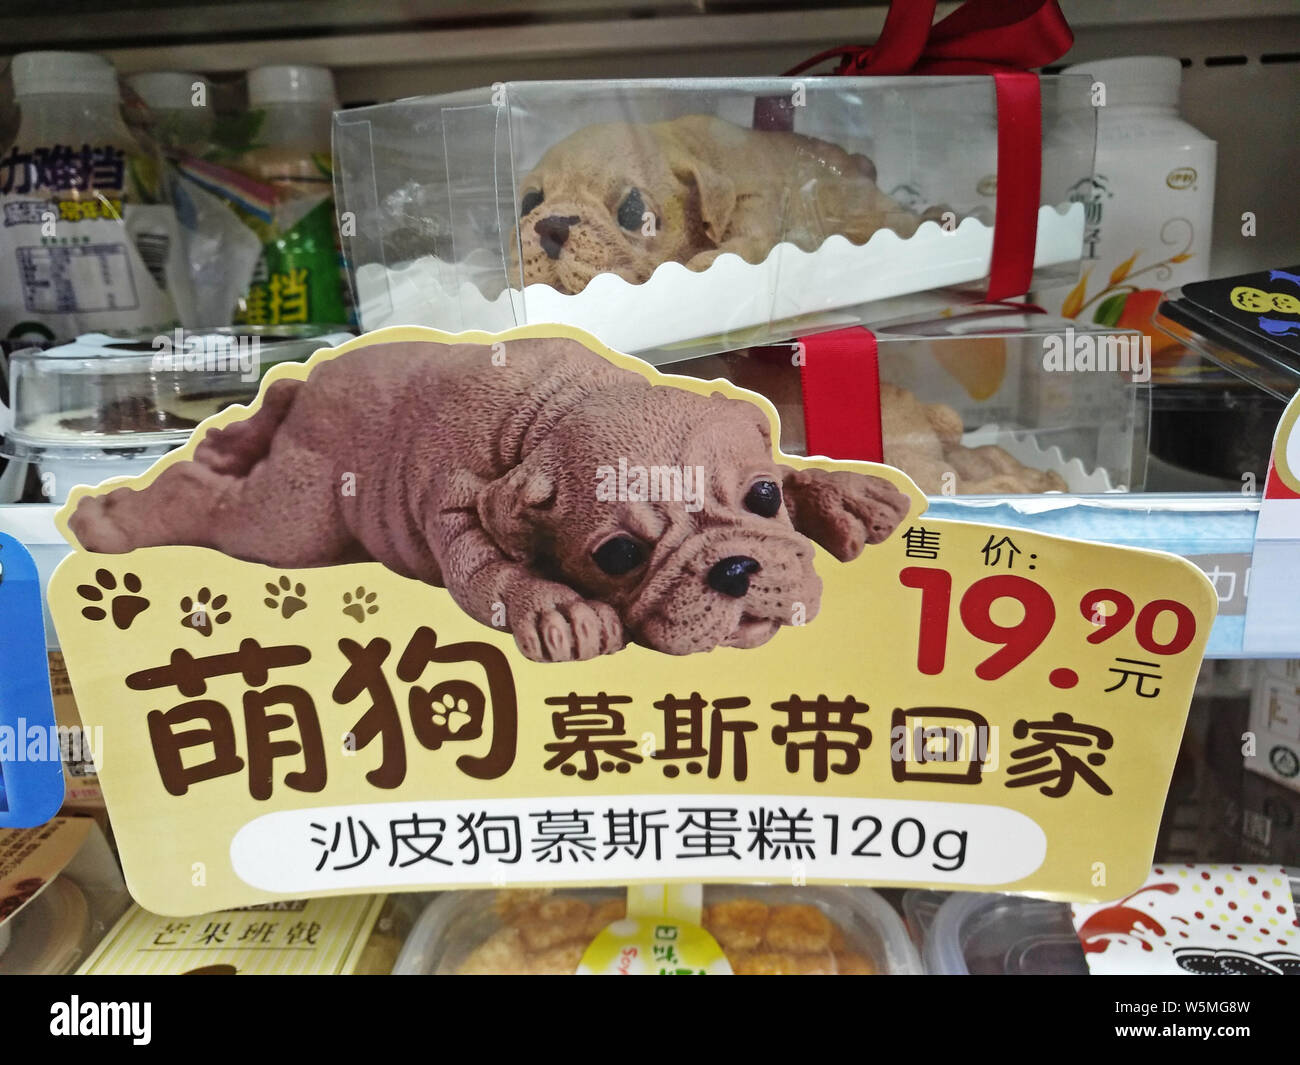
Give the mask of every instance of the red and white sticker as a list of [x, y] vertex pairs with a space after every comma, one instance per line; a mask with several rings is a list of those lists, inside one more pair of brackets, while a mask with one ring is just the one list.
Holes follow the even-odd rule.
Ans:
[[1144, 886], [1117, 902], [1072, 906], [1072, 917], [1092, 974], [1251, 975], [1300, 975], [1300, 926], [1291, 885], [1300, 881], [1300, 874], [1275, 865], [1156, 865]]

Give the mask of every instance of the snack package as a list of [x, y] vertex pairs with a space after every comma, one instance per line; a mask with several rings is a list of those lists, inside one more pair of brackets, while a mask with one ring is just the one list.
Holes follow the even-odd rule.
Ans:
[[93, 731], [83, 726], [61, 652], [51, 651], [48, 655], [51, 689], [60, 745], [65, 787], [63, 813], [92, 816], [106, 834], [110, 831], [102, 790], [99, 784], [96, 757], [101, 753], [102, 729]]
[[[915, 955], [898, 915], [881, 897], [866, 889], [706, 886], [701, 926], [711, 939], [703, 953], [721, 954], [733, 975], [847, 975], [906, 974], [918, 971]], [[600, 933], [628, 915], [627, 896], [607, 889], [552, 891], [447, 892], [430, 905], [413, 930], [394, 970], [395, 974], [482, 975], [567, 975], [576, 973]]]
[[253, 906], [181, 919], [153, 914], [133, 905], [80, 968], [79, 974], [224, 975], [339, 975], [383, 972], [396, 952], [394, 941], [400, 938], [401, 921], [380, 919], [388, 900], [383, 896], [342, 896]]
[[[585, 328], [612, 346], [658, 360], [789, 337], [792, 323], [857, 322], [878, 314], [882, 301], [982, 281], [989, 269], [996, 194], [968, 211], [944, 202], [927, 172], [983, 173], [998, 136], [991, 79], [910, 77], [522, 83], [341, 111], [335, 117], [336, 192], [361, 325], [426, 324], [453, 331], [553, 321]], [[1034, 260], [1041, 276], [1075, 277], [1083, 240], [1084, 204], [1068, 205], [1067, 174], [1090, 169], [1094, 123], [1085, 78], [1043, 80], [1043, 169]], [[755, 128], [755, 103], [793, 98], [791, 130]]]
[[262, 220], [254, 213], [245, 214], [264, 244], [247, 293], [239, 302], [234, 321], [257, 325], [300, 324], [342, 324], [348, 322], [333, 205], [330, 147], [330, 114], [337, 105], [331, 73], [324, 68], [301, 66], [265, 66], [251, 71], [248, 78], [250, 109], [257, 122], [253, 141], [239, 155], [224, 161], [243, 178], [245, 190], [267, 189], [255, 197], [274, 204], [271, 219]]

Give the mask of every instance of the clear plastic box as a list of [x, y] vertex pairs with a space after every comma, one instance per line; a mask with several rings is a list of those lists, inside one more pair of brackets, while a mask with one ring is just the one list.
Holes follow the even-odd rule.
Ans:
[[[997, 120], [991, 77], [668, 79], [637, 81], [510, 83], [447, 95], [415, 98], [335, 113], [333, 148], [340, 224], [363, 329], [417, 323], [455, 332], [556, 320], [585, 328], [616, 349], [642, 354], [677, 344], [711, 352], [791, 336], [812, 321], [854, 322], [894, 297], [980, 282], [988, 273], [996, 208]], [[1085, 207], [1070, 196], [1091, 177], [1095, 132], [1088, 76], [1042, 78], [1043, 148], [1035, 284], [1077, 277]], [[765, 113], [786, 115], [795, 137], [762, 121]]]
[[[44, 498], [61, 503], [75, 484], [98, 484], [110, 477], [138, 475], [162, 455], [183, 443], [200, 421], [234, 403], [249, 402], [256, 394], [261, 377], [276, 362], [305, 358], [319, 348], [331, 346], [349, 338], [345, 333], [320, 334], [291, 327], [251, 327], [180, 335], [174, 342], [171, 333], [135, 339], [92, 334], [58, 347], [14, 352], [9, 361], [10, 425], [4, 427], [0, 452], [13, 463], [36, 464]], [[5, 483], [19, 484], [11, 472]]]
[[[1140, 379], [1146, 371], [1058, 371], [1048, 368], [1047, 355], [1067, 345], [1091, 343], [1096, 350], [1116, 340], [1125, 347], [1142, 339], [1137, 332], [1077, 324], [1040, 315], [1000, 314], [985, 309], [938, 319], [905, 320], [874, 325], [882, 395], [884, 461], [906, 472], [930, 495], [999, 495], [1055, 491], [1086, 494], [1141, 490], [1146, 468], [1149, 390]], [[703, 378], [722, 377], [771, 398], [781, 418], [782, 449], [791, 454], [807, 454], [802, 379], [791, 344], [687, 360], [663, 367], [668, 372]]]
[[96, 827], [91, 830], [78, 852], [59, 874], [48, 881], [30, 901], [0, 925], [0, 975], [61, 975], [69, 973], [102, 938], [131, 902], [114, 854], [104, 834]]
[[1012, 895], [972, 893], [956, 893], [946, 896], [934, 909], [926, 906], [930, 892], [907, 892], [903, 902], [910, 922], [919, 923], [925, 972], [933, 975], [1087, 975], [1085, 954], [1073, 927], [1069, 904]]
[[[561, 974], [575, 971], [582, 952], [601, 928], [624, 915], [625, 894], [612, 889], [577, 889], [547, 894], [518, 892], [520, 896], [581, 903], [575, 907], [563, 906], [565, 923], [547, 929], [547, 953], [529, 954], [525, 936], [518, 958], [501, 951], [501, 937], [520, 911], [508, 909], [515, 893], [488, 891], [451, 891], [436, 898], [417, 921], [392, 972], [396, 975], [454, 975], [470, 969], [480, 973]], [[804, 954], [790, 954], [783, 960], [767, 955], [763, 969], [837, 974], [844, 966], [856, 974], [920, 974], [920, 963], [900, 917], [882, 897], [869, 889], [720, 886], [704, 887], [705, 928], [711, 928], [710, 908], [737, 900], [758, 900], [770, 906], [815, 906], [841, 936]], [[717, 938], [732, 964], [745, 965], [745, 955], [719, 931]], [[476, 953], [488, 943], [492, 962], [486, 952]]]

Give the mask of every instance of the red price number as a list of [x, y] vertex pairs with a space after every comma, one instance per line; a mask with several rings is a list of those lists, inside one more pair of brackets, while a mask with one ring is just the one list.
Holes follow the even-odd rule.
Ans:
[[[1013, 574], [1001, 574], [978, 579], [961, 595], [957, 613], [967, 634], [999, 648], [976, 666], [976, 676], [984, 680], [998, 680], [1023, 662], [1045, 642], [1056, 620], [1056, 607], [1050, 593], [1034, 580]], [[1086, 594], [1079, 603], [1082, 615], [1098, 627], [1086, 639], [1095, 645], [1113, 637], [1133, 623], [1134, 636], [1140, 647], [1152, 655], [1175, 655], [1186, 649], [1195, 637], [1197, 620], [1189, 608], [1175, 600], [1155, 599], [1139, 609], [1130, 597], [1114, 589], [1096, 589]], [[946, 570], [923, 567], [905, 567], [899, 574], [900, 584], [921, 591], [917, 668], [924, 675], [938, 675], [944, 671], [953, 593], [951, 574]], [[1007, 599], [1019, 605], [1020, 620], [1005, 625], [994, 618], [995, 604]], [[1050, 679], [1056, 687], [1072, 687], [1079, 679], [1073, 669], [1053, 669]]]
[[[1116, 635], [1134, 621], [1134, 636], [1139, 646], [1149, 653], [1159, 655], [1176, 655], [1190, 645], [1196, 634], [1196, 618], [1185, 604], [1170, 599], [1155, 599], [1138, 610], [1130, 597], [1115, 589], [1096, 589], [1084, 595], [1080, 602], [1080, 613], [1098, 628], [1087, 636], [1088, 643], [1099, 644]], [[1160, 640], [1157, 629], [1170, 633], [1168, 640]], [[1110, 607], [1107, 611], [1101, 610], [1103, 603]]]
[[[965, 630], [982, 641], [1000, 645], [999, 649], [979, 664], [974, 671], [981, 680], [997, 680], [1021, 663], [1043, 643], [1054, 624], [1056, 612], [1051, 595], [1042, 586], [1027, 578], [1010, 574], [1001, 574], [980, 579], [970, 586], [961, 597], [958, 612]], [[921, 590], [921, 612], [917, 664], [920, 672], [928, 676], [943, 673], [946, 657], [948, 624], [951, 610], [952, 576], [945, 570], [922, 567], [906, 567], [900, 573], [900, 581], [904, 586]], [[1001, 625], [992, 615], [994, 603], [1004, 599], [1015, 600], [1023, 609], [1023, 616], [1016, 624]]]

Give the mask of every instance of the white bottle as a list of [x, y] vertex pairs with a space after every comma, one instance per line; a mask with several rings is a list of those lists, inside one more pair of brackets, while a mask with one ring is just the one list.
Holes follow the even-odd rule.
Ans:
[[231, 165], [249, 176], [274, 187], [279, 195], [273, 239], [267, 243], [250, 287], [236, 312], [236, 322], [254, 324], [342, 323], [349, 320], [347, 286], [334, 210], [331, 150], [331, 115], [338, 105], [331, 72], [323, 67], [282, 65], [256, 68], [248, 73], [249, 106], [262, 117], [254, 135], [258, 146], [241, 154]]
[[209, 147], [215, 119], [211, 98], [211, 87], [207, 80], [191, 72], [177, 71], [159, 71], [135, 74], [127, 78], [127, 82], [149, 109], [154, 135], [166, 150], [199, 156]]
[[271, 183], [294, 186], [297, 191], [311, 193], [317, 185], [327, 192], [331, 187], [330, 165], [332, 112], [338, 107], [331, 71], [322, 67], [281, 65], [255, 68], [248, 73], [249, 107], [263, 114], [255, 137], [262, 146], [244, 154], [237, 165], [252, 176]]
[[131, 334], [169, 329], [178, 321], [173, 288], [188, 285], [175, 212], [164, 201], [159, 164], [132, 135], [122, 119], [116, 73], [108, 60], [88, 53], [34, 52], [16, 55], [11, 68], [20, 121], [16, 137], [0, 157], [0, 337], [66, 339], [94, 331]]
[[1080, 177], [1070, 197], [1086, 204], [1087, 211], [1082, 276], [1077, 285], [1038, 293], [1038, 299], [1049, 311], [1085, 321], [1140, 330], [1152, 336], [1155, 351], [1174, 344], [1149, 321], [1163, 290], [1209, 276], [1217, 144], [1178, 116], [1177, 108], [1182, 67], [1176, 58], [1148, 56], [1085, 62], [1068, 68], [1062, 73], [1089, 73], [1093, 78], [1093, 100], [1099, 115], [1095, 175]]

